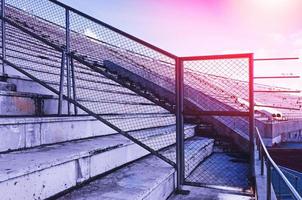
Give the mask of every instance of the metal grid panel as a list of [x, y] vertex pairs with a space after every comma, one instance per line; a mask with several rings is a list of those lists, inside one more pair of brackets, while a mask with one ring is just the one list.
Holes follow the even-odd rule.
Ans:
[[[199, 151], [197, 160], [202, 161], [194, 165], [193, 161], [185, 154], [184, 158], [185, 168], [185, 181], [189, 184], [193, 184], [207, 186], [218, 186], [226, 189], [231, 188], [238, 189], [242, 189], [242, 191], [250, 192], [249, 172], [250, 168], [249, 157], [247, 153], [243, 152], [242, 148], [244, 147], [248, 148], [247, 142], [239, 148], [239, 145], [234, 142], [234, 134], [238, 134], [234, 131], [245, 129], [248, 131], [247, 122], [248, 118], [228, 116], [220, 116], [218, 117], [212, 117], [217, 120], [213, 124], [213, 129], [210, 135], [205, 135], [210, 138], [212, 138], [216, 142], [211, 146], [201, 146], [200, 144], [196, 144], [190, 147], [191, 149]], [[240, 120], [245, 120], [245, 123], [239, 124], [235, 124]], [[193, 171], [189, 168], [192, 166], [196, 166]], [[247, 135], [243, 135], [242, 137], [247, 139]], [[226, 120], [230, 123], [221, 122]], [[201, 132], [199, 133], [202, 135], [205, 133]]]
[[[273, 187], [277, 198], [281, 200], [295, 199], [290, 190], [287, 186], [282, 178], [278, 172], [273, 168], [271, 174], [272, 172], [271, 178], [272, 176], [272, 185]], [[288, 180], [293, 186], [300, 194], [301, 196], [301, 190], [302, 186], [301, 177], [297, 176], [294, 174], [286, 170], [282, 170], [282, 171], [287, 178]]]
[[[30, 16], [34, 18], [43, 20], [48, 22], [49, 23], [55, 24], [61, 26], [61, 27], [65, 27], [65, 9], [62, 7], [58, 6], [47, 0], [31, 1], [33, 0], [21, 0], [23, 1], [17, 0], [6, 0], [6, 4], [10, 6], [8, 7], [13, 7], [15, 12], [19, 11], [28, 13]], [[22, 19], [22, 15], [20, 19], [21, 21]], [[10, 10], [9, 8], [8, 11]]]
[[70, 28], [72, 32], [71, 39], [71, 51], [74, 51], [75, 55], [84, 59], [88, 62], [102, 64], [107, 61], [107, 63], [112, 63], [122, 67], [127, 70], [147, 80], [165, 88], [172, 92], [175, 92], [175, 59], [165, 55], [148, 47], [126, 37], [116, 32], [105, 26], [103, 26], [96, 22], [86, 18], [74, 12], [70, 12]]
[[[70, 82], [70, 78], [74, 78], [76, 90], [76, 101], [85, 111], [89, 111], [106, 122], [113, 128], [126, 134], [154, 151], [158, 151], [176, 143], [175, 114], [166, 108], [175, 103], [175, 74], [174, 59], [152, 49], [104, 27], [100, 24], [70, 11], [70, 26], [71, 30], [70, 37], [72, 55], [69, 59], [65, 60], [66, 55], [59, 49], [66, 44], [66, 31], [64, 27], [66, 18], [66, 10], [48, 1], [25, 1], [20, 4], [15, 1], [9, 1], [7, 19], [16, 26], [8, 25], [8, 46], [7, 50], [8, 56], [7, 60], [17, 68], [37, 79], [53, 89], [59, 91], [61, 69], [62, 63], [64, 68], [63, 95], [72, 99], [74, 91], [69, 91], [67, 86]], [[132, 76], [125, 77], [118, 71], [111, 71], [110, 66], [103, 66], [105, 59], [119, 68], [126, 68]], [[160, 97], [150, 89], [155, 85], [149, 85], [150, 82], [163, 86], [161, 90], [169, 94], [166, 100]], [[106, 42], [95, 40], [86, 31], [95, 31], [101, 38], [106, 38]], [[175, 156], [167, 153], [165, 157], [173, 163], [175, 162]], [[70, 73], [66, 64], [68, 61], [74, 70], [74, 76]], [[31, 13], [22, 7], [32, 7]], [[66, 113], [67, 101], [63, 105], [63, 109]], [[23, 31], [28, 31], [33, 35], [28, 35]], [[85, 113], [82, 109], [78, 109], [80, 113]], [[138, 84], [137, 77], [143, 85]], [[55, 99], [58, 103], [58, 92]], [[22, 28], [23, 32], [14, 26]], [[159, 126], [164, 128], [159, 131]], [[37, 36], [38, 40], [32, 37]], [[50, 47], [48, 43], [55, 48]]]
[[[249, 58], [232, 58], [230, 59], [222, 57], [221, 58], [217, 57], [216, 59], [205, 59], [184, 61], [184, 85], [185, 83], [184, 92], [185, 98], [197, 97], [191, 101], [193, 101], [205, 110], [214, 111], [248, 111], [249, 83], [248, 85], [249, 77]], [[199, 97], [203, 94], [203, 98]], [[197, 93], [201, 94], [196, 96]]]
[[[250, 170], [249, 156], [237, 147], [234, 141], [236, 137], [246, 140], [246, 147], [248, 147], [249, 123], [248, 112], [249, 114], [250, 88], [250, 54], [240, 55], [204, 56], [199, 57], [183, 58], [184, 84], [184, 106], [185, 118], [192, 115], [197, 118], [202, 122], [213, 125], [211, 133], [205, 136], [211, 137], [215, 140], [214, 145], [201, 147], [199, 144], [189, 147], [192, 149], [200, 149], [198, 155], [201, 162], [196, 165], [194, 170], [190, 173], [190, 166], [195, 166], [188, 156], [184, 155], [184, 163], [185, 167], [184, 176], [186, 184], [213, 186], [218, 186], [226, 189], [230, 187], [249, 191], [250, 185], [248, 177]], [[191, 110], [195, 111], [193, 114]]]

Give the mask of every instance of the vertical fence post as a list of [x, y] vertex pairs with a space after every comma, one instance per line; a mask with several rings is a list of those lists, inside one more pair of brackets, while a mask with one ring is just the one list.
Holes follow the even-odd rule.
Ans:
[[264, 157], [263, 153], [264, 149], [263, 151], [262, 147], [260, 147], [261, 155], [261, 175], [264, 175]]
[[184, 124], [183, 117], [183, 63], [180, 58], [176, 58], [176, 110], [176, 155], [177, 175], [177, 191], [180, 192], [182, 191], [182, 186], [184, 178], [184, 127], [183, 122]]
[[[76, 89], [75, 76], [74, 61], [72, 56], [70, 56], [71, 70], [72, 82], [73, 96], [73, 100], [77, 101], [76, 100]], [[77, 107], [74, 103], [74, 114], [77, 115], [78, 113]]]
[[[3, 60], [6, 60], [6, 24], [4, 20], [5, 16], [5, 0], [1, 0], [1, 14], [2, 22], [1, 20], [2, 42], [2, 56]], [[3, 77], [5, 74], [5, 64], [2, 60], [2, 68], [1, 73]]]
[[267, 169], [267, 200], [271, 200], [271, 179], [272, 181], [271, 176], [271, 165], [269, 160], [267, 160], [267, 167], [266, 165]]
[[250, 166], [251, 178], [254, 178], [254, 132], [255, 128], [254, 111], [254, 61], [253, 54], [250, 54], [249, 61], [249, 144], [250, 162]]
[[[69, 9], [67, 8], [65, 8], [65, 17], [66, 23], [65, 21], [66, 35], [66, 58], [67, 76], [67, 95], [70, 100], [71, 97], [71, 81], [70, 76], [71, 78], [70, 60], [70, 26]], [[67, 103], [68, 115], [70, 115], [70, 102], [68, 101]]]
[[65, 51], [62, 51], [61, 66], [60, 77], [59, 94], [58, 111], [58, 115], [61, 115], [62, 113], [62, 106], [63, 100], [64, 84], [64, 79], [65, 63], [65, 58], [66, 54]]

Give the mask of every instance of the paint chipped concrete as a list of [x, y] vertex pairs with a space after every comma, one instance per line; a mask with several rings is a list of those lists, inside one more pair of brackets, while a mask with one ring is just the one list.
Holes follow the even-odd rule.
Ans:
[[[0, 193], [6, 194], [1, 199], [42, 199], [47, 198], [67, 189], [76, 186], [77, 184], [127, 163], [142, 157], [148, 154], [146, 150], [120, 135], [109, 135], [109, 136], [70, 142], [22, 151], [14, 152], [6, 154], [0, 154]], [[176, 133], [170, 133], [168, 137], [174, 137]], [[161, 137], [162, 136], [154, 136], [150, 138]]]
[[[0, 137], [2, 138], [0, 141], [0, 153], [5, 151], [25, 149], [42, 145], [52, 144], [93, 137], [108, 135], [116, 133], [114, 130], [92, 117], [86, 116], [78, 117], [44, 117], [14, 118], [0, 118]], [[149, 130], [150, 134], [162, 134], [163, 132], [170, 131], [175, 128], [174, 122], [175, 122], [173, 117], [161, 123], [155, 123], [155, 118], [151, 118], [148, 122], [140, 123], [142, 119], [136, 119], [137, 125], [134, 127], [129, 127], [138, 129], [143, 128], [152, 128], [155, 126], [168, 126], [160, 131], [156, 128]], [[128, 119], [124, 118], [120, 119], [112, 119], [117, 124], [124, 124], [129, 123], [133, 120], [132, 118]], [[133, 132], [133, 136], [137, 136], [142, 135], [147, 136], [146, 132], [140, 131], [142, 132]], [[185, 126], [186, 130], [192, 130], [194, 134], [193, 126]]]
[[[175, 189], [176, 172], [174, 168], [165, 162], [155, 156], [149, 156], [147, 157], [128, 165], [104, 177], [98, 179], [58, 199], [67, 200], [71, 199], [76, 200], [98, 200], [102, 199], [119, 200], [139, 200], [143, 199], [154, 200], [163, 200], [169, 197]], [[206, 147], [197, 152], [189, 150], [185, 152], [187, 155], [187, 160], [190, 163], [201, 162], [204, 158], [198, 155], [205, 153], [201, 151], [210, 151]], [[185, 148], [193, 144], [198, 145], [202, 142], [207, 143], [209, 139], [199, 137], [185, 142]], [[176, 149], [172, 147], [167, 150], [160, 152], [164, 155], [169, 154]], [[205, 154], [212, 154], [209, 152]]]
[[[58, 199], [63, 200], [71, 199], [76, 200], [88, 200], [105, 199], [118, 200], [127, 199], [131, 200], [140, 199], [165, 199], [173, 192], [175, 184], [175, 172], [174, 168], [155, 156], [150, 156], [150, 157], [140, 160], [104, 177], [92, 182], [85, 186]], [[157, 189], [156, 196], [151, 193]], [[167, 182], [170, 184], [163, 184]]]
[[29, 95], [23, 95], [19, 93], [10, 91], [0, 91], [0, 115], [33, 115], [36, 113], [36, 109], [34, 97]]
[[5, 155], [1, 155], [0, 162], [0, 193], [5, 195], [0, 199], [44, 199], [63, 191], [96, 175], [100, 174], [141, 157], [150, 153], [126, 139], [118, 136], [105, 136], [107, 137], [84, 141], [71, 142], [67, 144], [54, 145], [49, 147], [45, 147], [25, 152], [12, 153]]
[[0, 82], [0, 91], [16, 91], [16, 85], [9, 83], [1, 81]]

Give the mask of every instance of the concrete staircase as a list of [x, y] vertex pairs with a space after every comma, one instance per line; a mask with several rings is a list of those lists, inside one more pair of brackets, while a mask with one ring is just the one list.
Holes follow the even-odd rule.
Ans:
[[[0, 192], [3, 194], [2, 199], [44, 199], [76, 186], [83, 182], [140, 158], [149, 154], [146, 150], [121, 136], [122, 135], [109, 135], [97, 138], [66, 142], [59, 144], [55, 144], [19, 151], [1, 154], [0, 161]], [[189, 134], [192, 134], [192, 126], [185, 131]], [[202, 138], [206, 142], [211, 142], [213, 141]], [[161, 163], [166, 167], [170, 165]], [[140, 170], [138, 175], [142, 175]], [[131, 179], [135, 182], [137, 180]], [[142, 162], [146, 164], [143, 160]]]
[[[149, 156], [122, 168], [108, 175], [95, 180], [86, 185], [59, 198], [60, 199], [76, 199], [80, 200], [87, 199], [109, 199], [113, 200], [128, 199], [166, 199], [175, 191], [176, 173], [175, 169], [166, 163], [154, 156]], [[205, 157], [199, 155], [204, 155], [209, 156], [213, 148], [213, 141], [202, 137], [198, 137], [196, 138], [187, 140], [184, 147], [189, 147], [192, 143], [199, 144], [201, 148], [199, 152], [193, 152], [186, 148], [185, 154], [189, 162], [201, 163]], [[170, 154], [173, 147], [161, 152], [164, 154]], [[210, 148], [205, 148], [210, 144]]]
[[[123, 195], [123, 199], [163, 199], [168, 198], [175, 188], [175, 169], [155, 156], [147, 156], [149, 152], [90, 116], [67, 116], [63, 117], [53, 116], [38, 116], [44, 113], [43, 106], [39, 108], [41, 113], [37, 115], [35, 107], [31, 106], [35, 101], [36, 96], [45, 101], [53, 96], [43, 90], [33, 82], [19, 77], [10, 76], [1, 81], [0, 95], [3, 110], [2, 115], [8, 115], [4, 118], [0, 118], [0, 176], [0, 187], [1, 199], [44, 199], [52, 197], [73, 198], [74, 193], [81, 193], [81, 196], [94, 196], [81, 190], [90, 191], [86, 188], [99, 188], [93, 192], [103, 198], [115, 199], [112, 195], [117, 192]], [[144, 135], [143, 141], [146, 145], [164, 139], [168, 142], [159, 144], [156, 150], [162, 149], [160, 153], [175, 160], [176, 155], [173, 140], [175, 136], [175, 124], [163, 125], [155, 124], [151, 121], [149, 126], [139, 127], [135, 130], [130, 131], [132, 135]], [[213, 151], [214, 140], [195, 136], [195, 125], [185, 125], [186, 146], [199, 145], [198, 150], [187, 148], [186, 154], [192, 163], [191, 171]], [[29, 112], [23, 112], [15, 108], [21, 103]], [[96, 180], [97, 187], [90, 185], [95, 183], [90, 181], [100, 176], [105, 176]], [[6, 95], [13, 94], [14, 104]], [[108, 186], [108, 181], [113, 184], [117, 181], [116, 187]], [[74, 189], [86, 184], [83, 188], [76, 190]], [[34, 87], [39, 93], [32, 93]], [[134, 184], [144, 180], [144, 184]], [[71, 190], [76, 191], [69, 194], [65, 194]], [[142, 171], [146, 172], [146, 176], [142, 176]], [[130, 183], [125, 186], [121, 183]], [[156, 176], [153, 175], [156, 170]]]

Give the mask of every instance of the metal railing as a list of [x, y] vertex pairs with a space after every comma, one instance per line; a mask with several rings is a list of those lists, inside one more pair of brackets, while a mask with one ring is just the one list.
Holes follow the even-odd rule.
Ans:
[[[261, 175], [264, 175], [264, 165], [266, 165], [266, 174], [267, 178], [266, 185], [266, 198], [267, 200], [271, 200], [272, 198], [272, 177], [273, 171], [275, 172], [275, 176], [277, 176], [282, 179], [280, 180], [283, 182], [283, 186], [286, 188], [287, 192], [291, 198], [291, 199], [298, 200], [302, 200], [302, 198], [291, 183], [271, 157], [264, 143], [260, 133], [257, 127], [256, 128], [256, 133], [255, 135], [257, 148], [259, 152], [259, 160], [261, 160]], [[274, 193], [276, 194], [278, 199], [283, 199], [281, 198], [283, 197], [276, 192]], [[289, 199], [288, 196], [287, 199]]]
[[[100, 21], [55, 0], [25, 1], [9, 0], [10, 9], [5, 9], [5, 1], [2, 0], [2, 55], [3, 63], [17, 69], [53, 92], [59, 96], [58, 113], [62, 113], [62, 101], [66, 100], [99, 120], [161, 158], [177, 169], [177, 186], [179, 190], [184, 180], [184, 114], [187, 98], [185, 93], [188, 89], [183, 80], [189, 77], [191, 81], [198, 83], [204, 76], [208, 76], [206, 71], [200, 75], [192, 73], [192, 67], [184, 67], [184, 62], [194, 58], [181, 58], [148, 43]], [[111, 83], [110, 87], [123, 87], [135, 93], [139, 93], [140, 97], [147, 98], [146, 92], [141, 92], [133, 86], [127, 86], [123, 81], [106, 72], [103, 63], [108, 60], [118, 64], [150, 81], [166, 88], [171, 93], [175, 109], [171, 111], [167, 109], [172, 115], [171, 119], [156, 118], [164, 123], [172, 121], [176, 126], [176, 132], [175, 136], [156, 141], [152, 144], [145, 143], [144, 136], [130, 135], [128, 130], [139, 123], [133, 119], [132, 123], [124, 122], [119, 124], [108, 115], [101, 115], [100, 111], [105, 112], [107, 108], [100, 107], [103, 98], [113, 98], [100, 90], [106, 89], [104, 85], [99, 83], [86, 81], [85, 79], [94, 78], [113, 80], [117, 86]], [[31, 66], [29, 61], [25, 59], [12, 58], [6, 51], [6, 41], [12, 39], [11, 34], [6, 38], [6, 31], [13, 28], [17, 29], [33, 38], [41, 46], [46, 45], [60, 61], [52, 64], [56, 67], [45, 66], [47, 73], [36, 71], [39, 67], [38, 65]], [[219, 90], [227, 88], [232, 89], [228, 84], [218, 87], [210, 83], [223, 80], [221, 78], [229, 78], [229, 84], [231, 80], [230, 75], [219, 74], [221, 77], [209, 77], [207, 82], [214, 92], [208, 94], [209, 104], [216, 102], [216, 111], [211, 106], [203, 112], [203, 116], [212, 116], [221, 115], [222, 122], [235, 122], [229, 115], [243, 113], [245, 117], [250, 116], [249, 130], [254, 128], [253, 106], [242, 105], [244, 112], [237, 112], [229, 106], [222, 110], [223, 97], [219, 103], [213, 100], [219, 93]], [[213, 65], [209, 61], [221, 60], [228, 63], [233, 62], [234, 64], [229, 66], [230, 69], [237, 65], [238, 70], [241, 66], [235, 63], [238, 57], [245, 57], [249, 58], [246, 63], [245, 81], [250, 84], [244, 95], [251, 103], [248, 105], [253, 105], [253, 61], [252, 54], [244, 55], [222, 55], [220, 58], [209, 56], [197, 58], [209, 62], [208, 66]], [[29, 15], [22, 16], [26, 19], [19, 19], [24, 11], [19, 9], [14, 11], [17, 16], [15, 22], [10, 18], [6, 18], [6, 13], [10, 14], [19, 3], [27, 7], [36, 6]], [[176, 142], [176, 158], [166, 158], [158, 152], [165, 144], [169, 140], [168, 146]], [[83, 104], [79, 99], [91, 95], [95, 97], [95, 102]], [[89, 30], [98, 36], [103, 36], [101, 39], [84, 34], [85, 30]], [[83, 86], [100, 89], [97, 93], [103, 95], [96, 95]], [[241, 125], [247, 129], [246, 123], [242, 124], [242, 119], [238, 117], [236, 126]], [[116, 110], [121, 111], [125, 110], [125, 104], [116, 105]], [[57, 86], [49, 85], [46, 80], [52, 80], [57, 82]], [[156, 109], [147, 110], [143, 114], [155, 113]], [[227, 99], [232, 96], [230, 91], [226, 91]], [[149, 122], [148, 118], [143, 124], [138, 125], [144, 127]], [[253, 131], [249, 131], [250, 141], [253, 137]], [[253, 154], [253, 146], [250, 142], [250, 153]], [[196, 69], [201, 68], [202, 64], [197, 63]], [[48, 32], [53, 34], [53, 38], [49, 38]], [[193, 87], [188, 91], [197, 91]], [[33, 19], [42, 23], [34, 23]], [[221, 62], [215, 65], [225, 65]], [[144, 99], [140, 106], [146, 103]], [[238, 106], [238, 102], [228, 102], [233, 103]], [[19, 68], [24, 65], [28, 68]], [[187, 71], [186, 76], [183, 71]], [[126, 114], [121, 112], [121, 116]], [[89, 58], [84, 59], [85, 55]], [[243, 95], [238, 93], [237, 96]], [[31, 28], [35, 26], [39, 28]]]
[[[63, 100], [68, 102], [68, 116], [71, 112], [70, 103], [74, 105], [74, 114], [77, 114], [77, 108], [89, 114], [165, 161], [174, 167], [179, 166], [179, 157], [168, 154], [162, 155], [159, 151], [176, 143], [177, 155], [180, 155], [179, 138], [175, 136], [185, 134], [180, 109], [174, 114], [153, 103], [157, 97], [141, 89], [139, 85], [129, 84], [112, 72], [106, 70], [111, 68], [103, 65], [104, 61], [108, 60], [133, 70], [141, 76], [141, 65], [146, 66], [153, 62], [158, 66], [170, 65], [163, 74], [171, 74], [170, 92], [174, 93], [172, 97], [177, 109], [181, 102], [177, 101], [176, 93], [180, 90], [174, 85], [178, 78], [177, 71], [176, 56], [122, 31], [89, 16], [79, 11], [57, 1], [51, 0], [32, 1], [2, 0], [2, 16], [2, 44], [13, 40], [17, 36], [10, 34], [13, 32], [26, 38], [31, 37], [35, 44], [29, 50], [23, 45], [24, 53], [13, 50], [15, 43], [8, 48], [2, 45], [3, 70], [5, 65], [15, 69], [44, 86], [58, 96], [58, 114], [63, 115]], [[163, 133], [157, 139], [150, 134], [136, 133], [128, 133], [134, 129], [147, 129], [151, 126], [175, 125], [176, 133]], [[35, 52], [33, 56], [31, 50], [37, 46], [47, 47], [54, 57], [49, 57], [46, 52]], [[99, 36], [103, 36], [102, 40], [85, 35], [85, 30], [90, 30]], [[136, 59], [136, 69], [133, 64], [124, 58], [131, 55]], [[43, 68], [36, 58], [44, 57], [44, 63], [48, 63]], [[161, 82], [163, 81], [154, 75], [153, 82]], [[117, 91], [115, 95], [108, 92], [108, 88]], [[89, 103], [79, 100], [84, 98], [91, 98]], [[177, 188], [180, 189], [180, 177], [178, 175]], [[155, 71], [149, 70], [148, 76], [152, 75]], [[141, 116], [135, 120], [134, 114]], [[117, 120], [124, 117], [126, 120]], [[7, 50], [10, 55], [6, 57]], [[109, 100], [112, 102], [104, 102], [104, 100]], [[48, 84], [52, 81], [56, 84]], [[95, 88], [94, 92], [89, 88]], [[101, 84], [100, 80], [106, 82]], [[84, 57], [88, 57], [87, 61]], [[117, 102], [119, 100], [123, 103]]]

